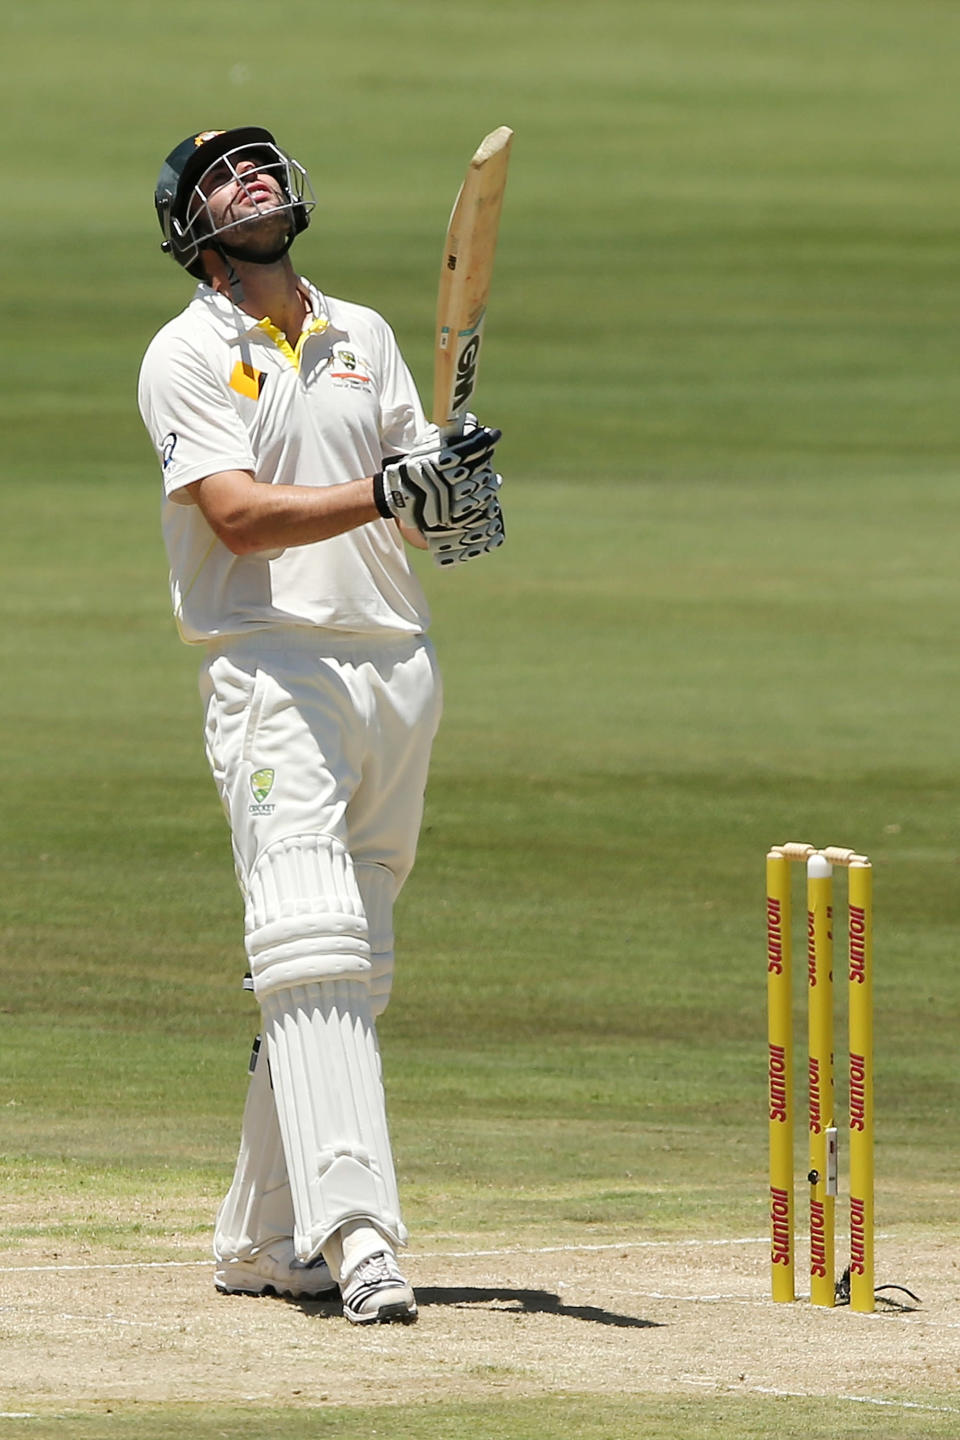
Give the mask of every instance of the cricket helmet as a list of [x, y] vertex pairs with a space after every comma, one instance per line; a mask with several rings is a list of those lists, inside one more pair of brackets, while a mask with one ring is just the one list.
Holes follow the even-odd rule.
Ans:
[[[163, 237], [161, 248], [198, 279], [206, 278], [198, 253], [206, 245], [225, 254], [269, 265], [285, 255], [297, 234], [307, 227], [316, 199], [305, 168], [280, 148], [269, 131], [259, 127], [238, 127], [223, 131], [205, 131], [187, 137], [165, 158], [155, 190], [155, 205]], [[224, 232], [242, 230], [243, 220], [216, 227], [202, 183], [215, 165], [225, 163], [232, 179], [244, 184], [236, 166], [246, 159], [256, 161], [258, 172], [271, 174], [277, 181], [285, 199], [282, 205], [261, 209], [259, 205], [250, 220], [267, 213], [288, 212], [289, 223], [285, 236], [276, 250], [265, 256], [253, 257], [223, 241]]]

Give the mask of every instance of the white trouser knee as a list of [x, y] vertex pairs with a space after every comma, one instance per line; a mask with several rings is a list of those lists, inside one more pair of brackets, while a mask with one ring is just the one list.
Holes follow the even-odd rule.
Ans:
[[313, 1260], [331, 1235], [348, 1220], [369, 1220], [397, 1245], [405, 1242], [388, 1131], [370, 987], [372, 969], [366, 915], [350, 855], [335, 838], [322, 834], [288, 837], [271, 845], [257, 860], [247, 886], [247, 949], [254, 989], [262, 1012], [276, 1108], [287, 1165], [295, 1220], [294, 1245], [300, 1260]]

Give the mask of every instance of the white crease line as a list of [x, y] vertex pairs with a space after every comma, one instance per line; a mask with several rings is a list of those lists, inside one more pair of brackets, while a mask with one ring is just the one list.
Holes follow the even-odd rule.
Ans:
[[[518, 1255], [538, 1255], [572, 1253], [592, 1253], [625, 1250], [655, 1250], [702, 1249], [760, 1245], [769, 1246], [770, 1236], [764, 1235], [723, 1239], [704, 1239], [648, 1241], [629, 1240], [599, 1244], [578, 1244], [547, 1246], [530, 1248], [519, 1247], [461, 1252], [450, 1251], [432, 1252], [411, 1251], [404, 1257], [413, 1260], [442, 1258], [485, 1258]], [[890, 1239], [888, 1234], [878, 1234], [875, 1239]], [[837, 1240], [842, 1243], [845, 1237], [838, 1233]]]
[[425, 1259], [482, 1258], [571, 1253], [593, 1253], [624, 1250], [653, 1249], [704, 1248], [769, 1244], [769, 1236], [711, 1240], [624, 1241], [599, 1244], [577, 1244], [537, 1247], [531, 1248], [519, 1247], [461, 1252], [450, 1251], [432, 1252], [410, 1252], [406, 1258], [413, 1260]]
[[55, 1272], [74, 1272], [181, 1268], [190, 1268], [204, 1266], [214, 1269], [215, 1262], [211, 1260], [184, 1262], [167, 1261], [161, 1262], [129, 1262], [22, 1266], [0, 1267], [0, 1274]]
[[[638, 1291], [630, 1289], [611, 1292], [620, 1295], [633, 1296], [642, 1299], [698, 1303], [737, 1303], [769, 1309], [771, 1302], [769, 1294], [693, 1294], [685, 1295]], [[845, 1311], [867, 1324], [875, 1324], [894, 1318], [903, 1323], [919, 1324], [932, 1320], [929, 1311], [914, 1306], [886, 1309], [878, 1307], [872, 1312], [856, 1312], [851, 1310], [848, 1302], [830, 1307], [812, 1307], [815, 1311], [821, 1309], [827, 1313]], [[933, 1318], [933, 1330], [960, 1329], [960, 1322], [942, 1322]], [[797, 1294], [795, 1302], [796, 1306], [802, 1309], [813, 1306], [808, 1294]]]
[[636, 1295], [638, 1298], [682, 1302], [704, 1302], [709, 1303], [736, 1302], [750, 1304], [766, 1304], [765, 1297], [739, 1294], [688, 1294], [684, 1295], [659, 1292], [649, 1292], [630, 1290], [619, 1293]]
[[893, 1400], [875, 1397], [841, 1394], [830, 1396], [817, 1395], [806, 1392], [794, 1392], [776, 1388], [750, 1387], [752, 1393], [788, 1398], [811, 1398], [816, 1399], [833, 1398], [847, 1402], [864, 1404], [908, 1410], [918, 1410], [927, 1412], [960, 1414], [960, 1409], [949, 1406], [940, 1406], [902, 1400]]
[[[108, 1323], [145, 1328], [170, 1329], [175, 1327], [164, 1323], [124, 1319], [114, 1315], [81, 1315], [64, 1312], [53, 1312], [46, 1310], [40, 1305], [35, 1304], [27, 1307], [26, 1312], [27, 1316], [37, 1316], [47, 1319], [52, 1317], [61, 1320], [98, 1325]], [[25, 1312], [23, 1305], [0, 1305], [0, 1313], [15, 1313], [22, 1316]]]
[[[617, 1295], [634, 1296], [639, 1299], [696, 1303], [740, 1303], [745, 1305], [769, 1307], [771, 1298], [766, 1294], [723, 1293], [709, 1294], [674, 1294], [662, 1292], [650, 1292], [629, 1288], [610, 1292]], [[898, 1319], [905, 1321], [917, 1318], [927, 1318], [911, 1307], [900, 1312], [886, 1311], [879, 1309], [872, 1312], [850, 1312], [871, 1323], [888, 1318], [896, 1312]], [[960, 1322], [937, 1323], [935, 1329], [960, 1328]], [[800, 1307], [809, 1304], [809, 1295], [797, 1295], [796, 1302]], [[849, 1305], [838, 1305], [834, 1307], [821, 1307], [825, 1309], [849, 1309]]]
[[[125, 1319], [111, 1315], [101, 1316], [78, 1315], [62, 1312], [54, 1318], [75, 1322], [87, 1323], [98, 1325], [105, 1323], [110, 1323], [121, 1326], [170, 1330], [176, 1327], [155, 1322], [151, 1322]], [[49, 1312], [45, 1318], [50, 1318]]]
[[[466, 1259], [558, 1254], [597, 1253], [627, 1250], [667, 1250], [723, 1248], [769, 1244], [769, 1235], [720, 1239], [643, 1241], [629, 1240], [599, 1244], [576, 1244], [533, 1247], [509, 1247], [485, 1250], [428, 1252], [410, 1251], [405, 1258], [411, 1261], [427, 1259]], [[0, 1274], [55, 1272], [119, 1271], [124, 1270], [213, 1267], [215, 1263], [212, 1259], [181, 1262], [172, 1261], [154, 1262], [128, 1262], [0, 1267]], [[888, 1239], [888, 1235], [880, 1234], [877, 1239]]]
[[[409, 1252], [407, 1258], [413, 1261], [424, 1259], [492, 1258], [496, 1257], [562, 1253], [593, 1253], [633, 1249], [653, 1249], [717, 1247], [768, 1244], [769, 1237], [747, 1237], [726, 1240], [678, 1241], [627, 1241], [599, 1244], [564, 1245], [529, 1248], [519, 1247], [461, 1252]], [[112, 1271], [144, 1269], [189, 1268], [204, 1266], [215, 1267], [213, 1259], [189, 1262], [129, 1262], [19, 1266], [0, 1267], [0, 1274], [63, 1272]]]

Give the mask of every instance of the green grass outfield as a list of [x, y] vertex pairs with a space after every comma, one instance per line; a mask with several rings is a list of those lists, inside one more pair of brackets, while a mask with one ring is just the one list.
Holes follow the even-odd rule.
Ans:
[[[415, 1239], [488, 1231], [561, 1240], [763, 1233], [765, 1172], [762, 864], [767, 844], [790, 838], [858, 846], [876, 861], [879, 1224], [940, 1236], [956, 1223], [960, 728], [956, 721], [960, 416], [960, 105], [955, 79], [960, 13], [948, 0], [536, 3], [357, 0], [353, 6], [36, 2], [9, 4], [1, 22], [5, 133], [2, 556], [0, 1143], [5, 1194], [37, 1197], [35, 1224], [0, 1227], [0, 1237], [162, 1254], [166, 1233], [136, 1202], [145, 1191], [184, 1197], [184, 1231], [204, 1254], [211, 1208], [230, 1174], [253, 1014], [241, 991], [240, 917], [224, 826], [202, 758], [192, 653], [178, 644], [167, 610], [155, 467], [135, 409], [135, 372], [148, 338], [190, 295], [186, 277], [160, 255], [151, 191], [162, 155], [194, 127], [263, 121], [308, 165], [321, 202], [296, 258], [326, 291], [374, 305], [391, 319], [425, 393], [442, 228], [471, 147], [505, 122], [517, 131], [478, 399], [480, 412], [502, 426], [509, 546], [456, 576], [426, 571], [447, 690], [418, 866], [398, 910], [399, 980], [381, 1031], [402, 1182]], [[601, 1405], [559, 1395], [515, 1405], [489, 1435], [566, 1434], [565, 1406], [583, 1406], [578, 1434], [605, 1434]], [[609, 1433], [686, 1436], [685, 1401], [623, 1402]], [[792, 1434], [774, 1397], [723, 1409], [703, 1436]], [[871, 1421], [810, 1400], [797, 1435], [857, 1436]], [[145, 1437], [183, 1427], [178, 1407], [135, 1422]], [[88, 1216], [57, 1224], [59, 1192], [89, 1196]], [[466, 1405], [436, 1418], [437, 1434], [474, 1433]], [[933, 1417], [901, 1420], [903, 1436], [939, 1434]], [[322, 1433], [347, 1435], [364, 1417], [344, 1411]], [[422, 1433], [378, 1412], [379, 1435]], [[79, 1415], [55, 1433], [93, 1434]]]
[[[602, 1440], [638, 1437], [648, 1440], [672, 1440], [678, 1436], [722, 1440], [734, 1435], [744, 1440], [766, 1440], [774, 1433], [782, 1440], [808, 1440], [811, 1435], [840, 1440], [889, 1440], [949, 1440], [955, 1433], [947, 1417], [923, 1410], [879, 1419], [869, 1405], [844, 1409], [838, 1402], [775, 1397], [768, 1400], [706, 1401], [700, 1397], [679, 1402], [655, 1398], [638, 1402], [620, 1402], [572, 1394], [537, 1402], [487, 1403], [452, 1407], [426, 1404], [395, 1410], [381, 1406], [376, 1412], [352, 1407], [270, 1415], [270, 1440], [361, 1440], [372, 1433], [379, 1440], [437, 1440], [438, 1436], [468, 1434], [494, 1440]], [[249, 1414], [234, 1408], [173, 1405], [159, 1409], [123, 1406], [89, 1413], [35, 1414], [2, 1422], [7, 1440], [59, 1440], [66, 1433], [74, 1440], [102, 1440], [106, 1434], [121, 1440], [177, 1440], [186, 1433], [194, 1440], [215, 1440], [242, 1433]]]

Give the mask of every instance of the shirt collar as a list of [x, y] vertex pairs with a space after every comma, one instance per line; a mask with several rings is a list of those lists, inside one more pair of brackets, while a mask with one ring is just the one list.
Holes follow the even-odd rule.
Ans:
[[[200, 283], [195, 291], [191, 304], [216, 331], [229, 343], [265, 335], [260, 322], [238, 307], [225, 295], [214, 290], [204, 283]], [[331, 323], [326, 298], [309, 280], [301, 276], [298, 280], [298, 285], [308, 305], [308, 314], [305, 324], [307, 330], [328, 328], [339, 333], [344, 333]]]

